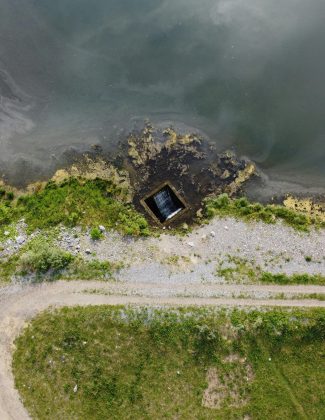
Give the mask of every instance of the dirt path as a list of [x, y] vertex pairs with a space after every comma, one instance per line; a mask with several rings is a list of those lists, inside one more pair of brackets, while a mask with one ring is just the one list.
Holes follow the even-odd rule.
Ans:
[[[316, 307], [325, 307], [325, 302], [305, 299], [291, 299], [285, 300], [256, 298], [255, 294], [260, 296], [261, 292], [266, 293], [278, 294], [282, 293], [292, 295], [298, 294], [325, 293], [325, 287], [317, 286], [272, 286], [250, 285], [226, 285], [214, 284], [202, 285], [187, 283], [177, 284], [173, 288], [163, 283], [108, 283], [92, 281], [88, 282], [68, 282], [60, 281], [58, 282], [24, 286], [16, 285], [0, 289], [0, 420], [23, 420], [29, 418], [19, 398], [18, 393], [15, 389], [11, 368], [11, 359], [14, 340], [25, 324], [29, 320], [39, 312], [44, 310], [51, 306], [56, 307], [82, 305], [95, 305], [106, 304], [110, 305], [123, 304], [152, 305], [172, 305], [176, 306], [191, 305], [232, 306], [257, 306]], [[226, 294], [230, 295], [234, 293], [243, 293], [250, 294], [247, 298], [220, 297]]]

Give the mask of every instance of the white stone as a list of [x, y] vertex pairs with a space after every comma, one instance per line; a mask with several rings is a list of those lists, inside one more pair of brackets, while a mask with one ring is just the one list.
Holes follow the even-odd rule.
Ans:
[[78, 386], [77, 383], [73, 389], [73, 392], [76, 393], [78, 389]]
[[89, 249], [87, 249], [85, 250], [86, 254], [91, 254], [91, 250]]
[[195, 244], [192, 242], [188, 242], [188, 246], [193, 247], [195, 247]]
[[211, 231], [210, 234], [211, 237], [215, 237], [216, 235], [217, 234], [213, 231]]
[[9, 236], [10, 234], [10, 232], [9, 231], [5, 231], [4, 234], [5, 236]]
[[25, 242], [25, 238], [21, 236], [19, 236], [16, 238], [16, 242], [20, 245], [21, 245]]
[[99, 229], [102, 233], [106, 231], [106, 228], [104, 226], [100, 225], [99, 228]]

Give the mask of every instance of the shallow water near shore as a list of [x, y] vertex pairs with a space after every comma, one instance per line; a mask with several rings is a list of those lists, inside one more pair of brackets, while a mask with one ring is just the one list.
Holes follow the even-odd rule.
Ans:
[[0, 0], [0, 174], [7, 174], [12, 182], [46, 176], [66, 160], [67, 153], [87, 151], [93, 144], [99, 144], [108, 152], [115, 152], [118, 141], [126, 137], [130, 130], [147, 119], [205, 133], [220, 150], [233, 147], [239, 155], [249, 156], [271, 179], [289, 182], [277, 185], [276, 190], [288, 189], [292, 182], [323, 190], [325, 175], [325, 90], [323, 79], [325, 73], [324, 30], [325, 4], [322, 0], [284, 0], [280, 5], [268, 0], [204, 0], [198, 3], [191, 0], [92, 1], [51, 0]]

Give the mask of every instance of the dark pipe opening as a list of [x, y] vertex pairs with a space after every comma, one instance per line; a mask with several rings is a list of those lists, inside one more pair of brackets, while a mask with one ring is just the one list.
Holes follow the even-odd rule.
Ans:
[[186, 207], [182, 200], [178, 197], [176, 192], [167, 184], [153, 193], [143, 200], [145, 205], [150, 211], [158, 220], [160, 223], [164, 223], [172, 219], [186, 208]]

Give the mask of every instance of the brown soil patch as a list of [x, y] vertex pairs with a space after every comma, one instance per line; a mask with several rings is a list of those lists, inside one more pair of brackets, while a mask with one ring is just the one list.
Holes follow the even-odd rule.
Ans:
[[209, 369], [207, 373], [207, 378], [208, 386], [203, 395], [202, 402], [202, 406], [212, 409], [219, 409], [225, 406], [239, 408], [247, 404], [249, 395], [249, 385], [253, 379], [253, 372], [251, 366], [247, 363], [246, 359], [242, 359], [238, 355], [232, 354], [223, 360], [222, 367], [218, 368], [214, 367]]

